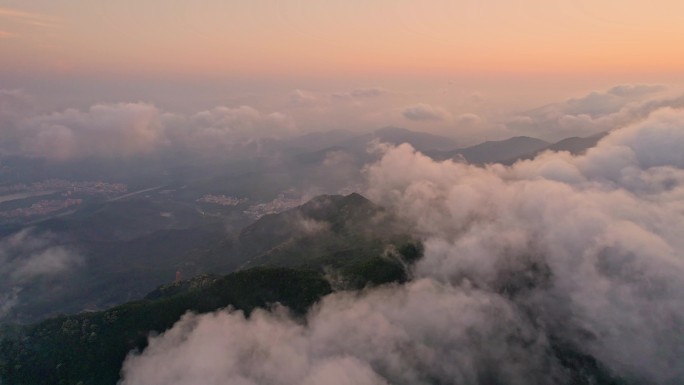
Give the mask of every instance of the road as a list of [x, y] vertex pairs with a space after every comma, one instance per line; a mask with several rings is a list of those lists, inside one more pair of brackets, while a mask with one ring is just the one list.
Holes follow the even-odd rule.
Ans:
[[155, 187], [139, 190], [129, 193], [110, 199], [108, 202], [111, 202], [120, 200], [134, 196], [148, 192], [154, 191], [168, 186], [166, 185], [160, 185]]

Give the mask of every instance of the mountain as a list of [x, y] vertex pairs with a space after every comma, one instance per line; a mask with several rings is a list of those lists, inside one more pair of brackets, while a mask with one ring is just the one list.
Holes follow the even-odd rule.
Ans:
[[455, 141], [449, 138], [437, 135], [422, 132], [412, 131], [404, 128], [394, 127], [385, 127], [366, 134], [357, 136], [346, 141], [341, 142], [339, 145], [343, 147], [350, 147], [365, 150], [369, 143], [376, 140], [382, 143], [388, 143], [396, 145], [404, 143], [409, 143], [416, 149], [422, 152], [433, 150], [442, 150], [452, 148], [456, 145]]
[[241, 230], [236, 237], [225, 240], [197, 258], [203, 261], [215, 261], [211, 271], [227, 271], [258, 266], [273, 266], [312, 269], [322, 271], [329, 268], [338, 269], [344, 273], [348, 268], [355, 272], [363, 264], [376, 259], [387, 261], [388, 250], [401, 250], [417, 243], [406, 228], [390, 213], [358, 194], [354, 193], [346, 196], [334, 195], [319, 196], [296, 208], [277, 214], [267, 215]]
[[153, 332], [162, 332], [170, 327], [188, 311], [204, 313], [231, 306], [248, 314], [256, 307], [265, 308], [274, 303], [280, 303], [289, 308], [296, 314], [302, 314], [322, 296], [331, 292], [331, 287], [321, 273], [286, 269], [257, 268], [217, 278], [203, 278], [206, 282], [188, 286], [174, 295], [158, 295], [157, 299], [132, 302], [103, 311], [53, 318], [34, 325], [12, 330], [11, 334], [0, 335], [0, 378], [4, 384], [116, 384], [119, 379], [119, 372], [126, 355], [132, 350], [142, 350], [147, 344], [147, 336]]
[[[413, 241], [390, 214], [360, 195], [353, 194], [346, 196], [324, 195], [315, 198], [301, 206], [281, 213], [268, 215], [229, 230], [229, 224], [240, 224], [242, 220], [227, 222], [220, 217], [206, 216], [193, 204], [157, 201], [152, 199], [115, 201], [91, 205], [71, 215], [47, 220], [36, 225], [29, 235], [50, 240], [51, 245], [72, 255], [69, 260], [78, 261], [67, 274], [21, 282], [19, 301], [2, 316], [6, 322], [29, 323], [59, 314], [79, 312], [88, 309], [102, 309], [142, 297], [157, 286], [172, 281], [178, 270], [185, 278], [207, 273], [225, 274], [254, 266], [304, 267], [321, 271], [325, 268], [357, 269], [370, 258], [382, 258], [388, 247], [400, 247]], [[14, 285], [12, 280], [0, 281], [1, 292], [12, 292]], [[230, 208], [239, 211], [234, 215], [245, 216], [239, 208]]]
[[346, 141], [359, 134], [349, 130], [345, 130], [337, 129], [338, 130], [333, 130], [309, 133], [297, 136], [287, 141], [287, 144], [293, 149], [299, 149], [304, 152], [309, 151], [317, 151], [325, 148], [334, 146], [344, 141]]
[[[229, 307], [243, 312], [247, 317], [256, 308], [268, 309], [277, 303], [287, 306], [299, 321], [313, 305], [326, 295], [338, 289], [333, 275], [319, 266], [318, 270], [258, 267], [236, 272], [225, 276], [203, 275], [188, 280], [161, 286], [147, 295], [145, 299], [114, 307], [104, 311], [57, 317], [29, 326], [0, 325], [0, 378], [4, 384], [92, 384], [105, 385], [118, 383], [123, 361], [129, 353], [145, 349], [148, 343], [148, 336], [167, 330], [188, 311], [201, 314]], [[628, 383], [616, 377], [599, 361], [576, 346], [551, 335], [548, 342], [550, 358], [558, 362], [571, 379], [574, 385], [627, 385]], [[397, 248], [397, 264], [404, 275], [393, 275], [392, 268], [372, 262], [384, 259], [370, 258], [359, 264], [359, 268], [351, 273], [361, 287], [381, 283], [402, 282], [407, 279], [411, 263], [421, 257], [421, 247], [415, 244]], [[519, 291], [530, 290], [545, 283], [548, 271], [532, 262], [531, 275], [504, 279], [507, 283], [496, 289], [512, 300]], [[314, 216], [330, 217], [328, 210], [333, 210], [338, 204], [349, 205], [346, 200], [338, 197], [331, 203], [321, 198], [295, 212], [309, 212]], [[255, 227], [249, 234], [283, 223], [276, 217]], [[360, 196], [353, 196], [351, 206], [370, 207]], [[339, 219], [347, 218], [353, 221], [358, 212], [352, 209], [341, 214]], [[323, 211], [318, 207], [322, 200]]]
[[195, 256], [195, 261], [204, 261], [208, 258], [231, 259], [238, 258], [242, 264], [237, 271], [224, 276], [209, 274], [199, 275], [188, 280], [165, 284], [150, 292], [143, 299], [101, 311], [52, 318], [33, 325], [24, 326], [0, 325], [0, 379], [7, 384], [116, 384], [123, 361], [130, 351], [145, 349], [148, 335], [168, 330], [185, 312], [205, 313], [228, 307], [244, 311], [247, 316], [254, 308], [268, 308], [276, 302], [286, 306], [297, 316], [301, 316], [317, 301], [334, 290], [360, 289], [369, 286], [391, 283], [403, 283], [410, 278], [410, 266], [423, 256], [422, 245], [404, 232], [402, 227], [390, 213], [358, 194], [351, 194], [346, 196], [332, 195], [319, 196], [298, 207], [279, 214], [267, 215], [245, 228], [231, 241], [223, 242], [208, 253]]
[[549, 143], [542, 140], [525, 136], [520, 136], [498, 141], [488, 141], [474, 146], [446, 151], [433, 151], [425, 153], [436, 160], [441, 160], [462, 158], [468, 162], [474, 164], [481, 164], [498, 162], [533, 152], [549, 146]]
[[574, 155], [579, 155], [585, 152], [590, 148], [595, 147], [598, 142], [609, 133], [607, 132], [603, 132], [598, 134], [587, 137], [573, 137], [565, 139], [529, 153], [509, 158], [501, 163], [511, 165], [512, 164], [519, 160], [532, 159], [543, 152], [548, 151], [558, 152], [561, 151], [567, 151]]

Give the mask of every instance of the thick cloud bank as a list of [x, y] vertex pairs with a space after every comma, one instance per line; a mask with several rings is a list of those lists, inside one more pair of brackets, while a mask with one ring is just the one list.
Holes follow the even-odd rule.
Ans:
[[543, 139], [555, 141], [572, 136], [588, 136], [631, 124], [645, 119], [652, 112], [666, 107], [679, 108], [684, 108], [684, 97], [680, 95], [675, 97], [663, 95], [664, 87], [648, 85], [620, 85], [605, 91], [594, 91], [580, 98], [573, 98], [561, 103], [555, 103], [520, 114], [511, 118], [506, 124], [508, 128], [515, 132], [539, 137]]
[[684, 382], [684, 171], [684, 112], [667, 109], [655, 112], [643, 122], [616, 130], [583, 156], [574, 157], [566, 153], [548, 153], [510, 167], [496, 165], [482, 168], [450, 161], [435, 162], [406, 145], [387, 148], [381, 160], [367, 169], [369, 197], [404, 216], [425, 240], [426, 255], [415, 268], [415, 280], [403, 286], [389, 286], [357, 293], [335, 293], [325, 298], [302, 322], [293, 321], [282, 309], [271, 313], [257, 310], [248, 320], [239, 312], [223, 311], [206, 315], [187, 315], [166, 333], [150, 339], [150, 346], [140, 355], [130, 355], [123, 367], [123, 384], [572, 384], [586, 375], [567, 357], [594, 357], [606, 373], [639, 384], [679, 384]]
[[127, 103], [97, 104], [83, 110], [73, 108], [47, 114], [34, 114], [31, 98], [23, 92], [0, 90], [0, 156], [12, 156], [16, 155], [62, 161], [89, 157], [124, 158], [141, 155], [158, 154], [163, 151], [175, 154], [179, 152], [209, 155], [221, 154], [244, 147], [246, 142], [291, 133], [295, 128], [294, 122], [286, 115], [278, 112], [264, 113], [250, 106], [228, 107], [219, 107], [187, 115], [168, 112], [148, 103]]

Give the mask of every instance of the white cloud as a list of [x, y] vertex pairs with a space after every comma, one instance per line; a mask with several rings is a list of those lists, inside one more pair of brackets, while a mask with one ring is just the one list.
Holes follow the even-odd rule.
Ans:
[[79, 253], [65, 246], [59, 245], [54, 236], [48, 233], [37, 234], [32, 229], [26, 229], [0, 239], [0, 272], [12, 282], [19, 283], [41, 276], [58, 275], [75, 268], [83, 262], [82, 257]]
[[552, 140], [557, 140], [573, 136], [588, 136], [634, 123], [647, 117], [651, 112], [664, 107], [684, 108], [684, 96], [671, 98], [662, 96], [665, 87], [648, 85], [620, 85], [603, 92], [592, 92], [581, 98], [574, 98], [561, 103], [552, 104], [524, 113], [514, 116], [507, 120], [507, 126], [521, 134], [526, 134]]
[[482, 118], [476, 114], [472, 113], [466, 113], [460, 115], [456, 117], [455, 122], [457, 125], [468, 126], [474, 126], [478, 125], [482, 123]]
[[53, 234], [47, 233], [37, 233], [30, 229], [25, 229], [1, 239], [0, 240], [0, 276], [4, 277], [0, 283], [0, 320], [4, 317], [17, 305], [21, 302], [20, 293], [25, 285], [44, 277], [57, 277], [69, 273], [82, 266], [84, 261], [82, 255], [72, 248], [59, 243]]
[[189, 115], [173, 114], [146, 103], [97, 104], [85, 110], [71, 109], [49, 114], [37, 115], [33, 113], [33, 105], [27, 95], [19, 91], [0, 91], [0, 128], [3, 134], [0, 138], [0, 155], [20, 155], [60, 160], [88, 157], [99, 157], [112, 158], [151, 154], [170, 149], [190, 151], [202, 156], [228, 153], [236, 148], [245, 146], [245, 142], [253, 143], [265, 138], [284, 136], [296, 132], [297, 128], [292, 117], [279, 112], [265, 113], [250, 106], [229, 107], [221, 106]]
[[99, 156], [108, 157], [129, 156], [152, 151], [158, 146], [163, 133], [160, 117], [160, 111], [152, 105], [140, 103], [97, 104], [84, 111], [69, 109], [62, 112], [28, 118], [21, 121], [21, 153], [32, 156], [63, 160], [76, 157]]
[[[258, 310], [247, 321], [241, 312], [219, 312], [205, 316], [186, 315], [171, 331], [150, 340], [150, 345], [141, 356], [129, 356], [123, 368], [124, 384], [264, 384], [402, 384], [427, 383], [432, 379], [450, 379], [457, 383], [472, 383], [482, 372], [489, 372], [492, 378], [507, 378], [508, 383], [524, 385], [523, 379], [540, 378], [550, 366], [543, 354], [545, 344], [506, 301], [480, 292], [468, 293], [428, 280], [421, 280], [402, 287], [388, 287], [360, 294], [340, 293], [329, 296], [308, 318], [306, 326], [292, 320], [280, 311], [274, 313]], [[526, 362], [534, 362], [532, 372], [510, 358], [524, 358]], [[486, 336], [492, 344], [478, 344], [477, 339]], [[506, 343], [509, 338], [516, 338], [518, 343]]]
[[444, 121], [449, 119], [450, 115], [447, 111], [440, 107], [433, 106], [424, 103], [420, 103], [413, 106], [406, 107], [403, 111], [403, 116], [407, 119], [415, 121]]
[[389, 91], [381, 87], [371, 87], [367, 88], [360, 88], [352, 90], [348, 92], [340, 92], [331, 94], [332, 98], [344, 99], [361, 99], [376, 98], [385, 95], [389, 93]]
[[483, 168], [450, 161], [436, 162], [405, 145], [387, 148], [381, 160], [367, 169], [370, 198], [393, 210], [425, 240], [425, 256], [415, 268], [416, 280], [405, 285], [370, 289], [360, 293], [335, 293], [325, 298], [301, 324], [281, 312], [258, 311], [247, 321], [240, 312], [221, 311], [207, 315], [188, 315], [163, 335], [151, 338], [150, 345], [141, 355], [130, 355], [124, 366], [124, 384], [207, 384], [372, 383], [418, 384], [427, 383], [572, 383], [551, 345], [557, 341], [598, 359], [610, 372], [626, 379], [656, 384], [672, 384], [684, 381], [684, 332], [680, 326], [684, 320], [684, 220], [684, 158], [684, 112], [666, 109], [655, 113], [642, 122], [612, 132], [584, 156], [572, 156], [567, 153], [548, 153], [509, 167], [494, 165]]
[[290, 104], [298, 107], [315, 106], [326, 100], [318, 95], [312, 92], [306, 91], [299, 89], [291, 91], [289, 95]]

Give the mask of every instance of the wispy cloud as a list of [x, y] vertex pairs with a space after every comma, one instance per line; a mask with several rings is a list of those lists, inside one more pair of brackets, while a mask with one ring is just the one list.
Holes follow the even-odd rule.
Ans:
[[[53, 16], [29, 12], [8, 8], [4, 8], [0, 7], [0, 19], [8, 19], [17, 22], [30, 25], [42, 27], [55, 27], [60, 25], [61, 19]], [[2, 37], [1, 33], [0, 37]]]
[[15, 37], [16, 35], [12, 33], [6, 31], [0, 30], [0, 39], [9, 38]]
[[413, 106], [406, 107], [403, 112], [403, 116], [407, 119], [414, 121], [444, 121], [448, 119], [450, 115], [447, 111], [440, 107], [432, 106], [424, 103], [420, 103]]

